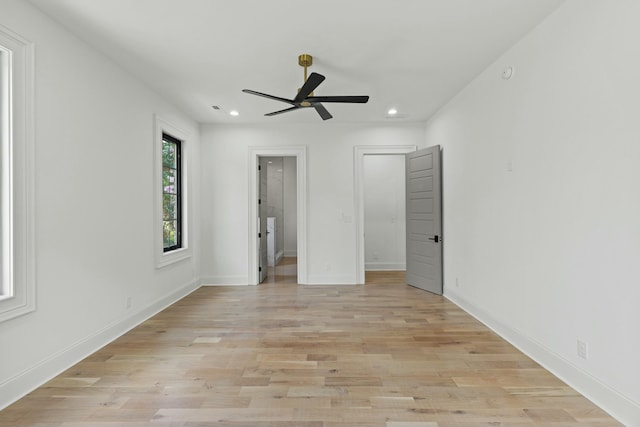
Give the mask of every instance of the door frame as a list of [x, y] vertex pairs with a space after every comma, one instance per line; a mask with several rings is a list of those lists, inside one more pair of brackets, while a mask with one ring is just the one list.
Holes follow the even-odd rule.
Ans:
[[419, 148], [414, 145], [399, 145], [395, 146], [354, 146], [354, 176], [355, 185], [354, 192], [355, 194], [354, 201], [356, 243], [356, 284], [364, 284], [365, 280], [365, 249], [364, 226], [364, 155], [404, 155], [415, 151]]
[[257, 219], [258, 211], [258, 171], [259, 157], [296, 157], [296, 181], [297, 203], [296, 207], [297, 225], [297, 284], [308, 284], [307, 261], [307, 146], [288, 146], [286, 147], [249, 147], [249, 179], [248, 204], [249, 208], [248, 223], [248, 285], [257, 285], [259, 281], [258, 269], [259, 265], [259, 252], [258, 223]]

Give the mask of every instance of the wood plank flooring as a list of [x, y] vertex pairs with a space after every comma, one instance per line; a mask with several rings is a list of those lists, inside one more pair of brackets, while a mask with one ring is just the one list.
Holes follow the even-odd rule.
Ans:
[[444, 298], [404, 285], [402, 272], [370, 273], [364, 286], [296, 286], [295, 260], [286, 259], [271, 275], [269, 282], [256, 287], [204, 287], [147, 321], [1, 412], [0, 426], [103, 427], [133, 427], [150, 426], [179, 427], [214, 426], [353, 427], [569, 426], [614, 426], [621, 425], [597, 407]]

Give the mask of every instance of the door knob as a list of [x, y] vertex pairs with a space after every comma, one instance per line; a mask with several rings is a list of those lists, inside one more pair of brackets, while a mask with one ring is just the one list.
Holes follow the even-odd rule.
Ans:
[[434, 241], [435, 243], [439, 242], [439, 237], [440, 236], [436, 235], [432, 237], [427, 238], [429, 239], [428, 240]]

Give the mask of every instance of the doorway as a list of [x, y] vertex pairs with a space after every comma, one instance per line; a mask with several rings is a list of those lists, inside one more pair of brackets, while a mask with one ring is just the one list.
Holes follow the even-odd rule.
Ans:
[[[283, 220], [281, 227], [283, 234], [281, 238], [283, 259], [290, 255], [295, 255], [297, 268], [296, 283], [301, 284], [307, 284], [307, 223], [306, 218], [307, 196], [306, 170], [307, 166], [306, 153], [306, 146], [294, 146], [292, 147], [249, 147], [249, 181], [248, 252], [248, 284], [253, 285], [260, 283], [261, 255], [262, 257], [261, 242], [262, 232], [266, 236], [267, 215], [261, 220], [260, 204], [258, 203], [260, 191], [260, 166], [261, 159], [282, 158], [287, 158], [286, 163], [283, 159], [283, 174], [285, 168], [295, 165], [294, 179], [290, 179], [287, 192], [295, 192], [295, 198], [286, 198], [283, 202], [295, 204], [294, 221], [290, 214], [290, 221]], [[290, 227], [295, 229], [295, 242], [292, 249]], [[268, 258], [263, 263], [268, 266]], [[264, 239], [265, 251], [267, 239]], [[286, 179], [282, 185], [287, 185]], [[285, 235], [287, 228], [290, 232]]]
[[356, 274], [357, 284], [365, 284], [365, 238], [364, 228], [365, 220], [364, 181], [365, 175], [364, 168], [366, 155], [403, 154], [407, 161], [405, 171], [407, 222], [406, 276], [409, 284], [439, 295], [443, 294], [442, 267], [442, 248], [441, 175], [440, 146], [433, 146], [417, 151], [415, 146], [395, 146], [391, 147], [375, 146], [355, 147], [354, 166], [355, 171], [356, 257], [357, 263]]
[[296, 157], [290, 156], [259, 156], [259, 172], [258, 219], [260, 229], [259, 234], [259, 283], [280, 281], [295, 282], [297, 278], [297, 202]]
[[[354, 153], [355, 186], [356, 238], [356, 259], [357, 263], [356, 274], [356, 284], [365, 284], [365, 266], [366, 262], [365, 255], [366, 250], [365, 237], [365, 156], [395, 156], [404, 159], [406, 154], [416, 151], [417, 146], [357, 146]], [[387, 220], [391, 222], [391, 216]]]
[[398, 271], [406, 271], [406, 220], [405, 207], [406, 203], [405, 190], [405, 156], [400, 154], [379, 154], [375, 155], [365, 155], [363, 168], [364, 178], [364, 238], [365, 272]]

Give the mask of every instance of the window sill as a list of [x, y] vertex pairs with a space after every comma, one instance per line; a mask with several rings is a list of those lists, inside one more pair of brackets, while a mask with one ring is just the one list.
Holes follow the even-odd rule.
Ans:
[[168, 252], [164, 252], [160, 255], [156, 261], [156, 268], [161, 268], [184, 260], [192, 257], [192, 250], [189, 248], [181, 248]]
[[22, 298], [17, 298], [13, 296], [3, 296], [0, 300], [0, 323], [35, 311], [35, 295], [26, 295]]

